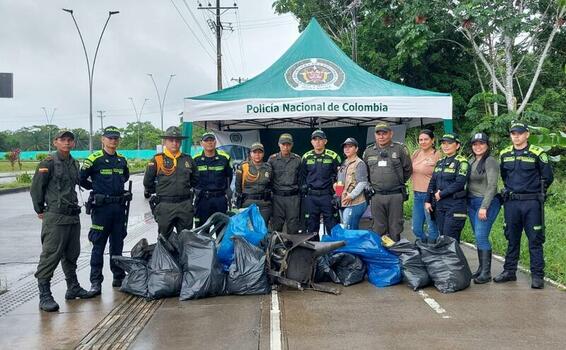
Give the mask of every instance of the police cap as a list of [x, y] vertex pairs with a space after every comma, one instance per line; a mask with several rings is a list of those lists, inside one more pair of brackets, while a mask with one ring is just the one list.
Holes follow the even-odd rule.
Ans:
[[74, 133], [69, 130], [65, 129], [62, 129], [58, 131], [55, 136], [54, 139], [60, 139], [58, 138], [68, 137], [74, 140], [75, 138], [75, 137]]
[[387, 132], [391, 131], [391, 128], [389, 124], [385, 122], [380, 122], [376, 124], [375, 128], [375, 132], [377, 132], [382, 131]]
[[293, 144], [293, 138], [291, 134], [285, 133], [283, 134], [281, 134], [278, 141], [279, 144], [285, 144], [285, 143], [289, 144]]
[[311, 135], [311, 139], [318, 137], [322, 139], [326, 139], [327, 138], [325, 132], [323, 130], [317, 129], [319, 130], [315, 130]]
[[105, 128], [104, 129], [102, 136], [109, 138], [120, 138], [121, 134], [120, 135], [120, 131], [117, 127], [113, 126], [109, 126]]
[[258, 150], [262, 150], [260, 151], [264, 152], [264, 148], [263, 144], [259, 143], [260, 142], [256, 142], [252, 144], [250, 150], [252, 152]]
[[201, 141], [205, 141], [210, 139], [215, 140], [216, 140], [215, 134], [211, 132], [204, 132], [201, 137]]
[[446, 141], [447, 142], [452, 143], [454, 142], [461, 143], [460, 139], [458, 134], [454, 133], [445, 133], [440, 140], [440, 142]]
[[510, 134], [512, 132], [516, 132], [523, 133], [529, 131], [529, 129], [527, 125], [523, 123], [515, 122], [517, 123], [512, 123], [512, 124], [509, 130]]

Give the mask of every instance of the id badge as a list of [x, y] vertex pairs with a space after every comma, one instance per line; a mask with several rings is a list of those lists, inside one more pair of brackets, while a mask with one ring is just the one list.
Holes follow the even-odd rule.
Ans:
[[378, 167], [386, 167], [387, 165], [387, 161], [383, 160], [382, 160], [378, 162]]

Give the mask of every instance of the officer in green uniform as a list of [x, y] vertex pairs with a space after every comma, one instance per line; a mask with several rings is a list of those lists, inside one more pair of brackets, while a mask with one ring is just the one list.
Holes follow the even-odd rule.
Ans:
[[373, 221], [373, 230], [381, 235], [388, 235], [393, 241], [398, 241], [403, 230], [403, 201], [407, 199], [407, 193], [405, 185], [412, 173], [412, 163], [407, 149], [403, 144], [392, 141], [393, 133], [388, 123], [380, 122], [375, 126], [375, 145], [367, 148], [364, 153], [363, 160], [368, 166], [371, 184], [375, 192], [375, 196], [371, 199], [371, 209]]
[[89, 297], [88, 293], [79, 284], [76, 273], [77, 267], [76, 263], [80, 253], [80, 208], [75, 188], [79, 183], [79, 163], [69, 154], [75, 144], [73, 132], [62, 130], [55, 137], [53, 143], [57, 151], [49, 156], [39, 164], [34, 175], [30, 191], [34, 209], [42, 223], [42, 230], [41, 235], [42, 249], [35, 277], [37, 277], [40, 294], [39, 308], [48, 312], [58, 311], [59, 306], [53, 298], [50, 288], [50, 281], [60, 260], [67, 284], [67, 290], [65, 296], [67, 300], [78, 298], [84, 299]]
[[150, 205], [158, 226], [159, 233], [168, 238], [174, 227], [178, 233], [184, 229], [191, 229], [193, 225], [193, 190], [198, 182], [198, 174], [195, 163], [192, 157], [180, 151], [181, 142], [188, 137], [183, 136], [179, 128], [175, 126], [170, 126], [162, 137], [164, 141], [163, 152], [155, 155], [147, 165], [143, 183], [147, 193], [154, 194], [150, 200]]
[[267, 226], [268, 225], [272, 210], [271, 201], [271, 191], [272, 169], [270, 164], [263, 161], [264, 151], [264, 146], [260, 143], [255, 143], [251, 145], [250, 154], [250, 160], [245, 161], [240, 164], [236, 172], [235, 186], [237, 199], [236, 204], [237, 208], [247, 208], [254, 202], [259, 208], [262, 216]]
[[131, 198], [131, 193], [124, 191], [124, 184], [129, 178], [129, 170], [126, 158], [117, 151], [120, 140], [120, 130], [113, 126], [109, 126], [104, 129], [101, 139], [102, 149], [93, 153], [86, 158], [80, 173], [80, 186], [91, 191], [87, 205], [87, 214], [91, 215], [92, 224], [89, 234], [89, 241], [93, 244], [90, 263], [91, 269], [90, 277], [91, 287], [89, 293], [94, 296], [101, 294], [101, 289], [103, 278], [103, 258], [106, 244], [109, 240], [110, 267], [113, 275], [112, 287], [120, 287], [125, 276], [124, 270], [117, 266], [112, 258], [114, 256], [121, 256], [125, 237], [127, 233], [126, 229], [126, 204]]
[[285, 223], [287, 224], [287, 233], [294, 234], [298, 233], [299, 229], [300, 203], [299, 187], [298, 180], [299, 170], [301, 163], [301, 156], [291, 152], [293, 145], [293, 140], [292, 135], [285, 133], [280, 136], [278, 143], [281, 151], [270, 156], [268, 162], [271, 166], [273, 170], [273, 177], [272, 181], [273, 193], [272, 204], [273, 202], [273, 212], [271, 220], [271, 226], [272, 230], [281, 232]]

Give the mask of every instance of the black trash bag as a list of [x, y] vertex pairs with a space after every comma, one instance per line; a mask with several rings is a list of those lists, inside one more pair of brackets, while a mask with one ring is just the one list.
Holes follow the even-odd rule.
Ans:
[[131, 258], [120, 256], [113, 256], [112, 258], [116, 265], [122, 268], [126, 273], [126, 274], [119, 291], [143, 297], [148, 297], [148, 269], [146, 261], [136, 258]]
[[346, 286], [348, 286], [359, 283], [363, 281], [367, 271], [367, 267], [363, 261], [357, 256], [352, 254], [339, 252], [340, 253], [332, 253], [323, 255], [317, 258], [317, 264], [315, 272], [315, 282], [332, 282]]
[[469, 287], [472, 278], [472, 274], [464, 254], [456, 240], [447, 236], [440, 236], [435, 242], [427, 243], [419, 241], [416, 242], [417, 246], [421, 253], [422, 260], [426, 267], [427, 271], [435, 286], [441, 293], [452, 293]]
[[149, 298], [154, 299], [164, 298], [178, 296], [180, 292], [182, 279], [182, 272], [179, 265], [170, 252], [166, 248], [163, 237], [160, 237], [148, 265], [149, 269], [148, 282], [147, 286]]
[[227, 294], [226, 289], [226, 274], [222, 272], [222, 267], [217, 258], [215, 242], [213, 238], [198, 234], [188, 230], [183, 230], [181, 235], [183, 244], [182, 262], [183, 274], [182, 286], [180, 293], [180, 300], [188, 300], [223, 295]]
[[177, 231], [173, 231], [165, 242], [169, 244], [164, 245], [166, 246], [166, 247], [175, 259], [180, 260], [181, 258], [182, 251], [183, 247], [182, 239], [181, 238], [181, 234], [176, 232]]
[[234, 242], [234, 260], [230, 266], [227, 279], [227, 288], [228, 294], [248, 295], [267, 294], [271, 292], [271, 285], [268, 278], [266, 266], [266, 253], [259, 248], [251, 244], [243, 236], [234, 236], [231, 238]]
[[421, 254], [415, 245], [406, 239], [401, 239], [388, 248], [390, 251], [399, 256], [402, 268], [402, 273], [409, 287], [416, 291], [418, 289], [423, 288], [432, 283], [426, 267], [421, 258]]
[[147, 240], [146, 238], [142, 238], [139, 242], [135, 244], [133, 248], [131, 249], [130, 254], [132, 258], [143, 259], [141, 260], [149, 261], [155, 245], [154, 244], [150, 245], [149, 245]]

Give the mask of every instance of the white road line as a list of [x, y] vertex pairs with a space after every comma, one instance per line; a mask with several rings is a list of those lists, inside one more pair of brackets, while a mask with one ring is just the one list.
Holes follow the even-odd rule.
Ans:
[[282, 348], [281, 338], [280, 319], [280, 312], [278, 294], [276, 290], [272, 290], [271, 298], [270, 323], [270, 349], [275, 350], [281, 350]]
[[435, 299], [431, 298], [428, 294], [421, 290], [419, 290], [418, 293], [423, 299], [437, 314], [442, 315], [442, 318], [448, 319], [452, 317], [445, 312], [447, 311], [443, 308], [441, 306]]

